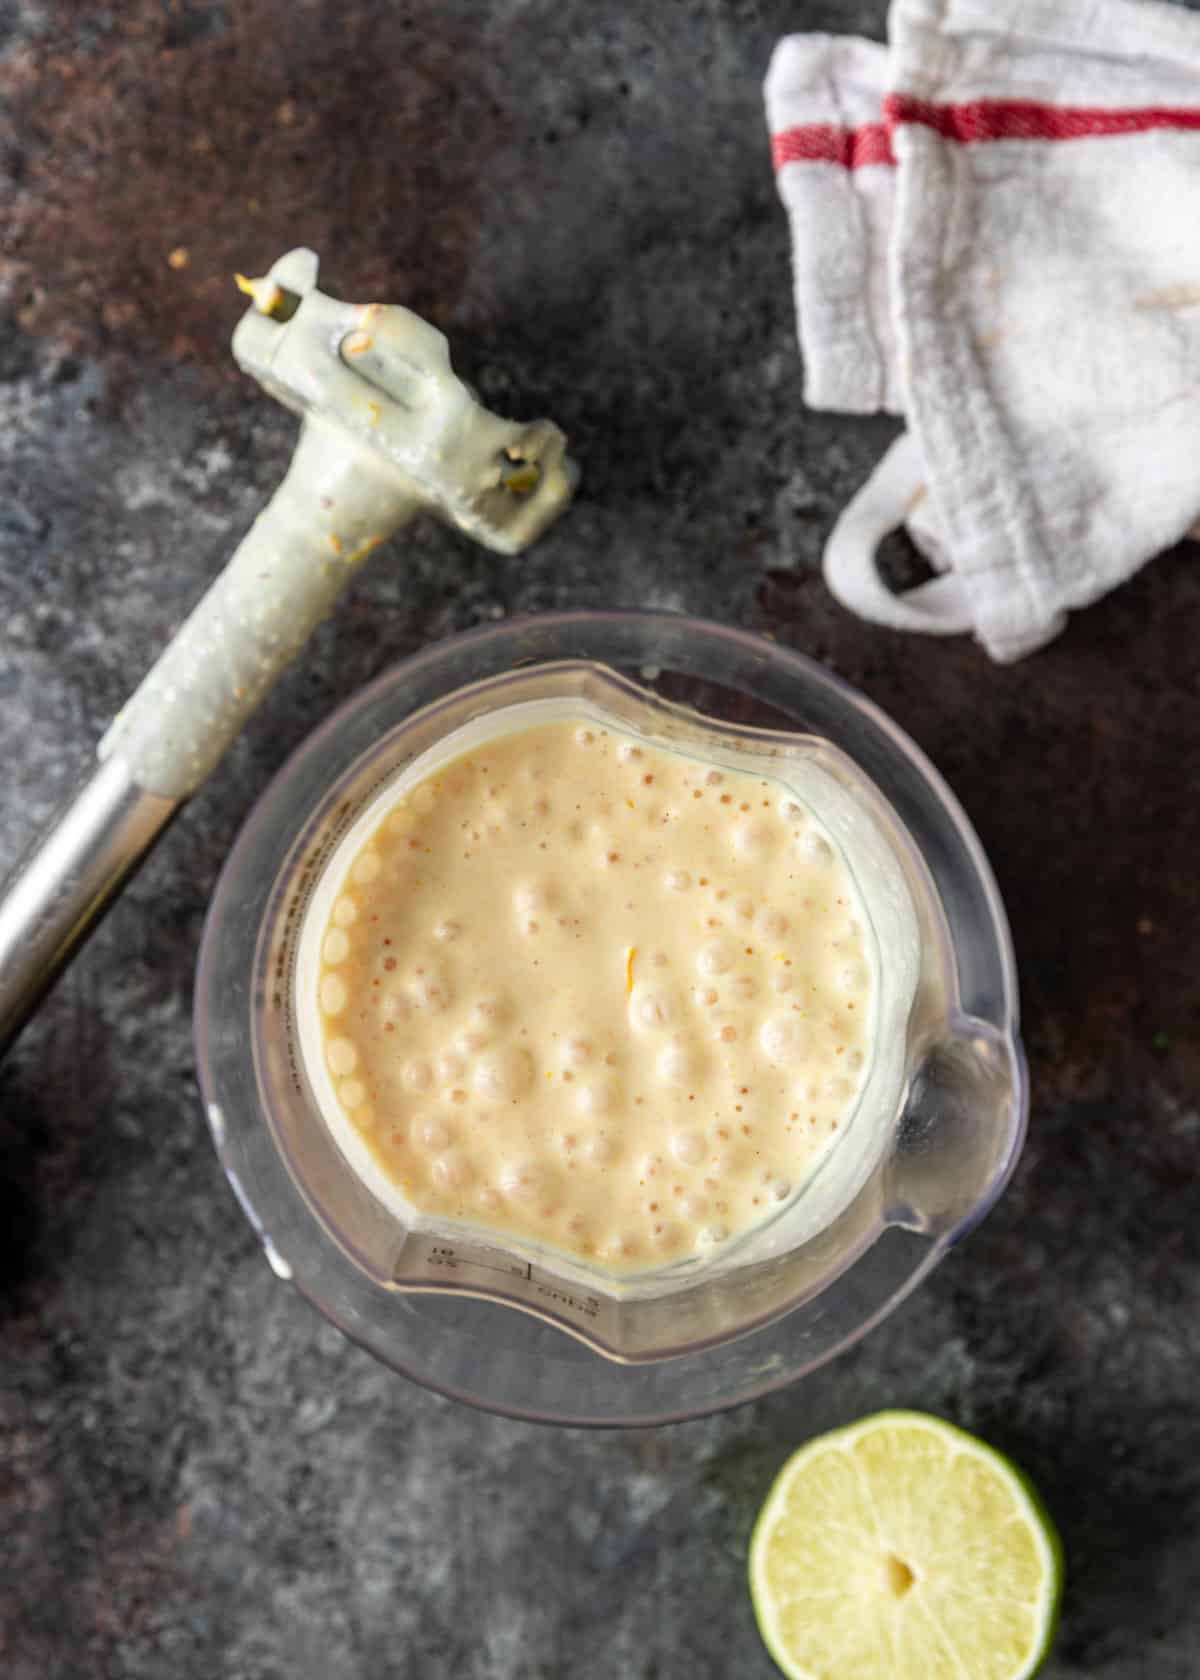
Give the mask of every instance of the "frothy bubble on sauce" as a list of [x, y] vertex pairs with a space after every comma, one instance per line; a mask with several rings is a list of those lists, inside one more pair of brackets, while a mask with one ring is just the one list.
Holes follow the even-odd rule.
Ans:
[[850, 1120], [870, 1072], [878, 961], [857, 887], [840, 848], [792, 786], [676, 753], [589, 718], [573, 717], [513, 730], [463, 752], [399, 794], [340, 872], [319, 937], [313, 1012], [339, 1125], [353, 1127], [379, 1176], [422, 1218], [465, 1222], [496, 1239], [536, 1245], [615, 1274], [633, 1274], [708, 1255], [781, 1211]]

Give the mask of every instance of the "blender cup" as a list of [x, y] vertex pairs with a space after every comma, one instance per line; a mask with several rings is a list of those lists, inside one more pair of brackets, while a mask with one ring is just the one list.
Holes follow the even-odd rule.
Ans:
[[[712, 1411], [778, 1388], [824, 1362], [886, 1315], [993, 1203], [1011, 1172], [1023, 1138], [1027, 1089], [1016, 1025], [1015, 975], [1004, 913], [976, 837], [934, 770], [882, 714], [818, 666], [746, 633], [665, 614], [560, 614], [457, 638], [400, 665], [342, 708], [293, 756], [254, 811], [223, 872], [205, 929], [197, 982], [196, 1035], [205, 1108], [224, 1167], [278, 1274], [291, 1280], [344, 1331], [394, 1368], [447, 1394], [515, 1415], [573, 1423], [651, 1423]], [[639, 1289], [476, 1229], [408, 1221], [370, 1192], [327, 1126], [304, 1031], [305, 949], [353, 833], [414, 760], [430, 763], [441, 741], [466, 727], [485, 732], [494, 716], [557, 705], [601, 712], [666, 748], [745, 767], [748, 755], [779, 781], [798, 758], [829, 783], [828, 821], [855, 824], [885, 888], [858, 880], [882, 955], [883, 988], [871, 1075], [850, 1125], [789, 1206], [740, 1239], [718, 1266], [682, 1261]], [[890, 999], [888, 951], [913, 950], [907, 981]]]

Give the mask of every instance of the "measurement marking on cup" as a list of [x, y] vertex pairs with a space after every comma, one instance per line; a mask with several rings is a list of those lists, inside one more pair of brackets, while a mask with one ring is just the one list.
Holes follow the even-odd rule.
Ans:
[[533, 1279], [531, 1274], [530, 1279], [538, 1296], [545, 1300], [549, 1300], [579, 1316], [591, 1319], [598, 1317], [600, 1310], [600, 1302], [595, 1296], [581, 1297], [555, 1284], [543, 1283]]
[[[473, 1271], [494, 1272], [529, 1284], [534, 1296], [580, 1318], [596, 1319], [601, 1311], [601, 1302], [597, 1297], [579, 1295], [555, 1282], [535, 1277], [532, 1264], [513, 1261], [505, 1264], [464, 1253], [450, 1245], [437, 1245], [430, 1248], [425, 1260], [429, 1266], [456, 1272], [461, 1267]], [[397, 1280], [404, 1281], [398, 1269]]]
[[530, 1265], [516, 1262], [499, 1263], [462, 1254], [453, 1247], [438, 1246], [431, 1249], [427, 1257], [429, 1265], [454, 1270], [464, 1265], [472, 1269], [496, 1272], [503, 1276], [517, 1278], [523, 1281], [532, 1281], [532, 1269]]

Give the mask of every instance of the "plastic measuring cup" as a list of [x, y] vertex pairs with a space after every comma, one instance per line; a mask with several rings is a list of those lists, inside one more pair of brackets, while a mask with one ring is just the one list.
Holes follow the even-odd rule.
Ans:
[[[228, 860], [210, 910], [198, 967], [196, 1037], [205, 1107], [223, 1164], [278, 1273], [291, 1279], [334, 1323], [392, 1367], [447, 1394], [514, 1415], [570, 1423], [648, 1424], [717, 1410], [779, 1387], [814, 1369], [877, 1323], [988, 1210], [1009, 1178], [1023, 1139], [1027, 1100], [1010, 938], [994, 883], [974, 833], [933, 767], [879, 710], [812, 662], [744, 632], [667, 614], [557, 614], [454, 638], [396, 667], [345, 705], [297, 751], [258, 804]], [[412, 759], [468, 720], [534, 696], [602, 694], [607, 707], [622, 689], [639, 725], [670, 744], [733, 742], [785, 767], [789, 753], [815, 752], [844, 776], [900, 860], [919, 918], [928, 982], [910, 1019], [900, 1093], [863, 1178], [826, 1223], [796, 1244], [648, 1298], [622, 1300], [474, 1233], [461, 1238], [407, 1227], [373, 1197], [336, 1147], [307, 1080], [292, 998], [300, 928], [323, 869], [359, 813]]]

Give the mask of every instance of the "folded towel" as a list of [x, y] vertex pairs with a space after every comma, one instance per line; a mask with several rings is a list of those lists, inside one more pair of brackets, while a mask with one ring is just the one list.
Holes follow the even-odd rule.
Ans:
[[[1061, 631], [1067, 611], [1095, 600], [1189, 530], [1200, 514], [1200, 17], [1155, 0], [892, 0], [888, 45], [824, 36], [786, 38], [774, 54], [765, 91], [780, 192], [792, 223], [797, 308], [809, 403], [854, 412], [903, 411], [909, 428], [838, 522], [825, 553], [829, 586], [846, 605], [875, 622], [937, 634], [972, 630], [996, 660], [1018, 659]], [[875, 562], [879, 541], [902, 521], [940, 576], [900, 596], [886, 589]]]

